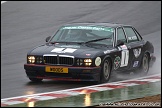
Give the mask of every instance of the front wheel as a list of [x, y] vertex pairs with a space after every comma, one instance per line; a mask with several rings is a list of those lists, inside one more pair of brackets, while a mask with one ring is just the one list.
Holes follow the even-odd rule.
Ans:
[[143, 75], [147, 75], [147, 74], [149, 70], [149, 56], [146, 54], [144, 54], [140, 68], [140, 74]]
[[109, 59], [105, 59], [107, 60], [104, 60], [102, 68], [101, 77], [101, 83], [104, 83], [109, 81], [111, 72], [111, 63]]
[[33, 82], [41, 82], [43, 79], [34, 78], [30, 78], [29, 76], [29, 79]]

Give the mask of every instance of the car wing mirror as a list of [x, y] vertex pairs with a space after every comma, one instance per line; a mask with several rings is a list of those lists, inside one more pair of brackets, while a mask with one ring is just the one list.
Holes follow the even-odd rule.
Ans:
[[120, 40], [117, 41], [117, 46], [125, 45], [124, 44], [124, 42]]
[[48, 42], [50, 40], [51, 36], [49, 36], [46, 38], [46, 42]]

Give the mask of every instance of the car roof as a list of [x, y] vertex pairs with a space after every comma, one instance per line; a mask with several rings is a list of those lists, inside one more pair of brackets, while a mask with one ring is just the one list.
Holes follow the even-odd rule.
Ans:
[[115, 27], [126, 26], [130, 26], [132, 25], [127, 25], [114, 23], [102, 22], [97, 23], [95, 22], [81, 22], [77, 23], [79, 22], [76, 22], [67, 24], [63, 25], [65, 26], [97, 26], [110, 27], [117, 28]]

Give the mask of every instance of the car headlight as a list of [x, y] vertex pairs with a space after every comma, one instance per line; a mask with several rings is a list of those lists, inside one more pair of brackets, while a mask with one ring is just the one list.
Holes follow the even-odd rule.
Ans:
[[36, 57], [36, 63], [42, 63], [43, 62], [43, 58], [41, 57]]
[[90, 66], [92, 63], [92, 59], [84, 59], [84, 63], [86, 66]]
[[35, 57], [33, 56], [28, 56], [27, 60], [29, 64], [30, 63], [35, 63]]
[[83, 60], [81, 59], [77, 59], [77, 65], [83, 65]]

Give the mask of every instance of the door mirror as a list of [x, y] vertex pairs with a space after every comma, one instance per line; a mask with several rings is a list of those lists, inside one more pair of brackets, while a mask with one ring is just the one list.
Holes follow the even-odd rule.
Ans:
[[120, 40], [117, 41], [117, 46], [125, 45], [124, 44], [124, 42]]
[[48, 36], [46, 39], [46, 42], [48, 42], [51, 37], [52, 36]]

